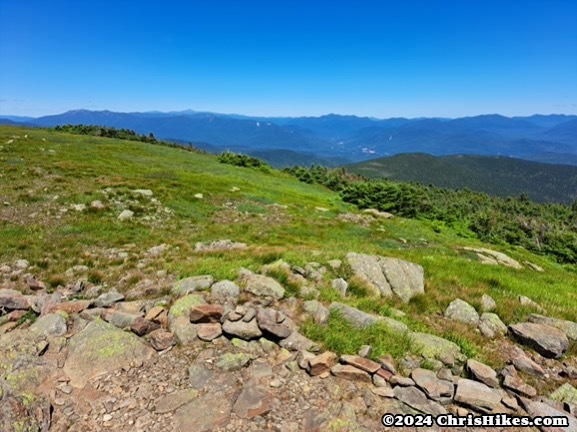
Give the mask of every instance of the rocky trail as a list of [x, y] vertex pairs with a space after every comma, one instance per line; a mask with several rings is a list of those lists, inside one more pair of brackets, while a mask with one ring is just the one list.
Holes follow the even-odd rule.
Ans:
[[[331, 284], [344, 300], [325, 304], [314, 299], [317, 284], [330, 269], [344, 264], [371, 289], [371, 296], [396, 297], [407, 303], [413, 295], [424, 294], [424, 274], [421, 266], [397, 259], [349, 253], [342, 264], [338, 259], [324, 265], [313, 263], [301, 269], [281, 261], [264, 267], [257, 274], [240, 268], [236, 280], [216, 280], [210, 275], [199, 275], [173, 282], [167, 295], [144, 290], [129, 297], [113, 290], [105, 292], [83, 280], [50, 293], [24, 260], [0, 264], [0, 431], [167, 431], [353, 431], [418, 430], [383, 426], [381, 418], [384, 413], [477, 415], [502, 413], [517, 416], [555, 415], [568, 418], [569, 428], [542, 428], [546, 431], [577, 430], [577, 370], [574, 356], [566, 355], [577, 338], [577, 323], [534, 314], [526, 321], [507, 326], [491, 311], [494, 303], [488, 295], [482, 299], [483, 313], [458, 298], [447, 307], [444, 318], [475, 326], [487, 340], [498, 339], [509, 360], [499, 371], [465, 356], [457, 344], [432, 334], [411, 331], [401, 320], [370, 314], [345, 304], [348, 281], [335, 277]], [[396, 361], [390, 355], [372, 359], [370, 345], [356, 352], [338, 354], [325, 350], [298, 330], [305, 319], [324, 326], [336, 313], [358, 329], [378, 322], [394, 332], [409, 335], [419, 353]], [[288, 296], [284, 286], [268, 274], [272, 271], [283, 273], [289, 281], [301, 283], [303, 296]], [[223, 241], [197, 247], [235, 250], [243, 245]], [[487, 428], [447, 428], [432, 426], [423, 430], [496, 430]]]

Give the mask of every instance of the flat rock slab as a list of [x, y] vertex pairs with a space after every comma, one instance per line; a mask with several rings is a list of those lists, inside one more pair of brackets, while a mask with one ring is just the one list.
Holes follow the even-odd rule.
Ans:
[[509, 326], [510, 331], [519, 342], [532, 348], [540, 354], [547, 358], [560, 358], [567, 349], [569, 344], [567, 336], [560, 330], [549, 325], [532, 323], [520, 323]]
[[562, 331], [569, 339], [577, 341], [577, 323], [572, 321], [558, 319], [552, 318], [537, 314], [532, 314], [528, 316], [528, 321], [532, 323], [543, 324], [551, 326], [556, 328]]
[[527, 412], [532, 418], [537, 417], [566, 417], [569, 422], [569, 427], [541, 427], [540, 429], [544, 432], [577, 432], [577, 419], [570, 414], [564, 411], [560, 411], [542, 402], [538, 402], [534, 401], [527, 404], [526, 409]]
[[270, 411], [272, 404], [272, 395], [261, 386], [248, 385], [243, 388], [234, 405], [233, 412], [240, 417], [246, 419], [250, 419], [252, 418]]
[[341, 355], [340, 359], [342, 363], [348, 364], [372, 374], [376, 372], [381, 368], [380, 364], [373, 361], [357, 355]]
[[494, 389], [480, 382], [467, 379], [459, 379], [457, 383], [457, 388], [454, 399], [455, 401], [476, 409], [481, 409], [489, 412], [498, 411], [501, 405], [501, 401], [507, 394], [501, 390]]
[[96, 320], [89, 323], [84, 330], [72, 337], [69, 342], [69, 354], [64, 365], [64, 371], [70, 378], [70, 385], [77, 388], [82, 388], [92, 378], [102, 374], [111, 372], [131, 362], [147, 360], [154, 354], [154, 350], [132, 333], [125, 332], [111, 325], [100, 320]]
[[331, 368], [331, 372], [334, 376], [348, 380], [355, 381], [366, 382], [370, 383], [372, 380], [370, 375], [364, 371], [357, 368], [353, 366], [349, 365], [337, 364]]
[[433, 401], [429, 400], [423, 392], [415, 387], [406, 387], [398, 386], [394, 388], [394, 394], [395, 398], [412, 408], [422, 413], [434, 415], [446, 414], [448, 412], [441, 405]]
[[484, 364], [472, 359], [467, 359], [467, 368], [471, 374], [476, 380], [481, 382], [491, 387], [495, 388], [499, 386], [499, 382], [498, 380], [496, 371], [490, 367]]
[[229, 423], [232, 406], [231, 399], [231, 395], [216, 392], [214, 393], [208, 393], [202, 396], [192, 400], [192, 401], [176, 410], [174, 417], [178, 432], [208, 432], [225, 426]]
[[194, 389], [186, 389], [165, 396], [156, 400], [154, 404], [156, 413], [162, 414], [174, 411], [184, 405], [188, 403], [197, 397], [198, 397], [198, 391]]

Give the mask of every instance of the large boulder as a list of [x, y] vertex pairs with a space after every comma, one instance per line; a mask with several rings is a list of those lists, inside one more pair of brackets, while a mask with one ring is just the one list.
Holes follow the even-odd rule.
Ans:
[[348, 253], [345, 258], [354, 275], [367, 285], [374, 295], [381, 297], [390, 297], [394, 294], [406, 302], [415, 295], [424, 293], [424, 271], [422, 267], [416, 264], [393, 258], [388, 258], [376, 256], [352, 253]]
[[556, 328], [562, 331], [569, 339], [577, 341], [577, 323], [572, 321], [564, 320], [548, 317], [542, 315], [536, 314], [529, 314], [528, 321], [532, 323], [543, 324]]
[[530, 347], [542, 355], [547, 358], [560, 358], [567, 349], [569, 344], [567, 336], [557, 328], [542, 324], [530, 323], [520, 323], [509, 326], [509, 329], [514, 337], [521, 343]]
[[133, 334], [121, 330], [98, 319], [91, 322], [80, 332], [72, 337], [69, 342], [69, 354], [64, 365], [64, 371], [70, 379], [70, 386], [81, 388], [93, 377], [116, 370], [132, 362], [147, 360], [153, 355], [154, 350]]

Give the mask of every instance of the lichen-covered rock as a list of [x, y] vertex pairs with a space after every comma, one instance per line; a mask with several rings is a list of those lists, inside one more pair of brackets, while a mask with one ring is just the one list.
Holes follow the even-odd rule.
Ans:
[[453, 342], [437, 336], [425, 333], [414, 332], [410, 332], [409, 336], [412, 340], [415, 346], [416, 351], [422, 355], [429, 358], [441, 359], [445, 356], [449, 355], [458, 360], [464, 361], [466, 357], [462, 354], [459, 346]]
[[492, 339], [499, 335], [503, 335], [507, 334], [507, 327], [496, 314], [489, 312], [485, 312], [480, 316], [478, 327], [481, 333], [488, 338]]
[[284, 297], [285, 291], [283, 287], [274, 279], [270, 277], [253, 273], [243, 268], [239, 273], [239, 283], [245, 291], [260, 297], [271, 297], [276, 300], [280, 300]]
[[202, 275], [198, 276], [194, 276], [183, 279], [176, 282], [171, 289], [171, 293], [180, 296], [189, 294], [196, 291], [207, 290], [213, 285], [215, 281], [213, 276], [209, 275]]
[[230, 301], [236, 303], [240, 293], [240, 289], [237, 284], [229, 280], [223, 280], [216, 283], [211, 286], [211, 299], [216, 302], [223, 303]]
[[168, 317], [169, 322], [171, 322], [177, 318], [183, 316], [188, 320], [190, 315], [191, 307], [199, 305], [207, 303], [202, 296], [194, 294], [190, 294], [185, 296], [178, 299], [169, 310]]
[[70, 378], [70, 386], [81, 388], [92, 378], [103, 373], [111, 372], [131, 362], [138, 360], [142, 361], [151, 357], [155, 351], [132, 333], [125, 332], [109, 324], [97, 319], [91, 322], [80, 332], [72, 337], [69, 342], [69, 354], [64, 365], [64, 371]]
[[463, 300], [458, 298], [451, 302], [446, 309], [444, 315], [447, 318], [452, 320], [461, 322], [473, 326], [477, 326], [479, 321], [479, 316], [475, 308]]

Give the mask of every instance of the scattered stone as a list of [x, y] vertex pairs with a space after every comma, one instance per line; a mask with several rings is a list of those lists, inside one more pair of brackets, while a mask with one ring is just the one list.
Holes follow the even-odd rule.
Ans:
[[516, 369], [525, 373], [538, 377], [545, 377], [545, 372], [542, 367], [529, 358], [525, 353], [520, 350], [512, 357], [511, 360]]
[[211, 341], [221, 336], [222, 334], [222, 328], [220, 323], [207, 323], [203, 324], [197, 324], [197, 331], [199, 339], [206, 341]]
[[270, 277], [253, 273], [245, 269], [241, 269], [239, 273], [239, 283], [244, 289], [246, 291], [260, 297], [272, 297], [273, 299], [278, 300], [284, 297], [285, 291], [283, 287], [274, 279]]
[[109, 307], [113, 304], [120, 301], [124, 300], [125, 297], [121, 293], [111, 291], [103, 294], [94, 300], [93, 306], [98, 308], [105, 307], [103, 308]]
[[219, 357], [215, 365], [218, 368], [227, 371], [233, 371], [242, 368], [250, 362], [250, 355], [243, 353], [226, 353]]
[[286, 338], [281, 340], [278, 345], [286, 349], [294, 351], [300, 351], [302, 350], [315, 352], [319, 349], [317, 344], [299, 333], [299, 332], [295, 330]]
[[507, 327], [496, 314], [490, 312], [486, 312], [481, 315], [478, 327], [481, 333], [486, 337], [492, 339], [499, 335], [507, 335]]
[[29, 261], [28, 261], [24, 259], [19, 259], [13, 264], [13, 268], [17, 270], [26, 270], [30, 265]]
[[99, 200], [95, 200], [90, 203], [90, 209], [97, 211], [103, 210], [105, 207], [103, 203]]
[[39, 317], [30, 327], [30, 331], [35, 337], [60, 336], [66, 334], [67, 330], [66, 318], [60, 313], [55, 313]]
[[437, 400], [444, 396], [453, 397], [453, 384], [450, 382], [446, 382], [438, 379], [435, 372], [426, 369], [416, 368], [411, 373], [411, 377], [417, 386], [431, 399]]
[[570, 384], [569, 383], [565, 383], [558, 388], [550, 394], [549, 399], [559, 402], [573, 405], [577, 405], [577, 389]]
[[160, 328], [160, 326], [157, 322], [150, 321], [142, 317], [138, 317], [131, 323], [130, 330], [134, 333], [139, 336], [143, 336], [151, 332]]
[[577, 341], [577, 322], [552, 318], [537, 314], [529, 314], [528, 321], [532, 323], [543, 324], [556, 328], [562, 331], [568, 338], [572, 340]]
[[316, 376], [328, 371], [336, 364], [336, 359], [337, 357], [335, 353], [328, 351], [326, 351], [321, 354], [314, 356], [308, 352], [313, 358], [304, 355], [306, 359], [308, 357], [308, 365], [304, 369], [308, 369], [310, 376]]
[[126, 328], [131, 328], [131, 327], [137, 318], [141, 318], [141, 315], [139, 313], [138, 315], [126, 313], [127, 312], [114, 311], [107, 316], [106, 319], [109, 323], [115, 326], [123, 329]]
[[230, 301], [236, 303], [240, 293], [240, 289], [237, 284], [229, 280], [224, 280], [213, 284], [210, 289], [211, 289], [211, 299], [216, 302], [223, 303]]
[[380, 364], [363, 357], [356, 355], [347, 355], [343, 354], [340, 358], [342, 363], [350, 365], [367, 372], [372, 374], [376, 372], [381, 368]]
[[134, 212], [130, 210], [126, 209], [127, 210], [124, 210], [119, 214], [118, 219], [119, 220], [123, 221], [132, 219], [134, 215]]
[[490, 387], [497, 388], [499, 384], [496, 371], [484, 364], [472, 359], [468, 359], [466, 364], [468, 370], [475, 379], [485, 384]]
[[262, 387], [257, 385], [246, 385], [238, 396], [233, 408], [233, 412], [240, 417], [246, 419], [251, 419], [259, 415], [264, 414], [272, 409], [272, 395]]
[[542, 312], [546, 312], [544, 311], [546, 310], [537, 303], [528, 297], [527, 297], [523, 295], [519, 295], [518, 298], [519, 303], [523, 306], [526, 306], [534, 308]]
[[476, 310], [469, 304], [461, 299], [456, 299], [452, 301], [446, 309], [444, 315], [447, 318], [452, 320], [457, 321], [470, 325], [477, 326], [479, 322], [479, 316]]
[[331, 281], [331, 287], [337, 291], [340, 295], [342, 298], [346, 297], [346, 293], [348, 286], [348, 285], [347, 281], [342, 278], [338, 278]]
[[293, 332], [293, 327], [289, 325], [288, 320], [280, 320], [279, 311], [269, 308], [258, 308], [256, 315], [256, 320], [260, 329], [267, 334], [271, 335], [275, 338], [282, 339], [286, 338]]
[[563, 332], [553, 327], [544, 324], [526, 323], [520, 323], [509, 326], [509, 329], [513, 335], [519, 342], [532, 348], [545, 357], [550, 358], [560, 358], [567, 349], [569, 344], [569, 341]]
[[394, 394], [395, 398], [412, 408], [422, 413], [427, 414], [435, 415], [447, 414], [446, 409], [436, 402], [429, 400], [423, 392], [415, 387], [408, 387], [398, 386], [394, 388]]
[[542, 430], [546, 432], [566, 432], [570, 431], [572, 432], [577, 431], [577, 419], [565, 411], [559, 410], [543, 402], [535, 401], [530, 401], [525, 405], [525, 409], [532, 418], [539, 417], [564, 417], [568, 419], [569, 425], [567, 428], [563, 427], [542, 427]]
[[176, 341], [174, 336], [172, 333], [162, 329], [158, 329], [150, 333], [150, 342], [152, 347], [157, 351], [163, 351], [175, 345]]
[[173, 319], [169, 323], [169, 329], [173, 334], [176, 340], [179, 344], [184, 346], [193, 344], [197, 338], [197, 330], [195, 325], [191, 324], [189, 318], [185, 316], [179, 316]]
[[374, 256], [352, 253], [348, 253], [345, 258], [347, 264], [353, 272], [355, 276], [366, 284], [371, 291], [371, 294], [381, 297], [391, 297], [393, 294], [390, 284], [383, 272], [378, 257]]
[[347, 305], [338, 302], [334, 302], [329, 305], [329, 310], [339, 313], [341, 317], [351, 324], [353, 327], [362, 328], [370, 326], [380, 322], [386, 325], [390, 329], [398, 333], [404, 333], [408, 331], [408, 327], [403, 323], [388, 317], [382, 317], [369, 314]]
[[196, 305], [191, 308], [190, 313], [190, 321], [194, 323], [220, 323], [220, 321], [224, 311], [223, 307], [220, 305], [202, 304], [204, 305]]
[[234, 321], [226, 320], [222, 326], [222, 330], [226, 333], [230, 335], [236, 336], [240, 338], [245, 340], [249, 340], [258, 338], [262, 336], [262, 332], [259, 327], [256, 320], [253, 320], [249, 322], [240, 321]]
[[342, 378], [347, 380], [364, 382], [371, 383], [372, 381], [371, 376], [367, 373], [353, 366], [349, 365], [336, 364], [330, 369], [332, 374], [337, 377]]
[[169, 322], [171, 322], [177, 318], [184, 317], [188, 322], [189, 318], [191, 309], [195, 306], [206, 304], [206, 302], [202, 296], [195, 294], [190, 294], [176, 300], [172, 307], [170, 309], [168, 315]]
[[506, 396], [503, 391], [492, 388], [480, 382], [462, 378], [457, 381], [457, 389], [455, 395], [455, 401], [473, 408], [479, 408], [491, 412], [498, 412], [501, 405], [502, 398]]
[[33, 291], [47, 290], [46, 289], [46, 285], [44, 282], [36, 280], [34, 277], [28, 277], [27, 279], [26, 277], [26, 282], [29, 288]]
[[505, 375], [503, 382], [503, 387], [508, 388], [514, 391], [522, 396], [533, 398], [538, 394], [535, 388], [525, 383], [517, 376], [509, 375]]
[[390, 384], [398, 386], [406, 387], [415, 385], [415, 383], [411, 378], [400, 376], [402, 375], [392, 375], [389, 380]]
[[497, 307], [496, 303], [492, 297], [487, 294], [483, 294], [481, 298], [481, 310], [485, 312], [489, 312], [493, 310]]

